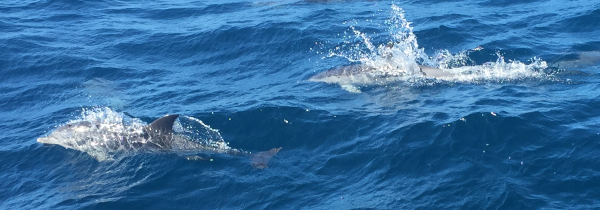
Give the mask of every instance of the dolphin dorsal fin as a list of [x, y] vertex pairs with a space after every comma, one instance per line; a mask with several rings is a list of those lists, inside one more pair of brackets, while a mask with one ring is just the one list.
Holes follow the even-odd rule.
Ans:
[[167, 115], [156, 120], [146, 127], [147, 132], [151, 133], [154, 132], [159, 132], [162, 134], [168, 134], [172, 133], [174, 121], [178, 118], [179, 115]]

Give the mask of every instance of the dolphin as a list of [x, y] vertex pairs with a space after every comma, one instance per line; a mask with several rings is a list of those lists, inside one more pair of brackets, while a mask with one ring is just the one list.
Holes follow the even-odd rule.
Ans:
[[600, 51], [584, 51], [586, 52], [581, 52], [574, 54], [569, 54], [575, 56], [575, 58], [571, 59], [567, 59], [553, 63], [551, 66], [554, 67], [561, 69], [569, 70], [573, 70], [593, 67], [596, 68], [600, 68]]
[[[282, 148], [275, 148], [267, 151], [254, 154], [242, 150], [229, 147], [226, 142], [221, 139], [204, 141], [198, 141], [189, 136], [184, 135], [172, 132], [175, 121], [180, 115], [167, 115], [156, 120], [145, 127], [125, 126], [121, 124], [113, 125], [107, 125], [99, 123], [87, 121], [82, 121], [70, 123], [59, 127], [48, 135], [37, 139], [37, 142], [52, 145], [59, 145], [69, 149], [79, 150], [88, 154], [100, 161], [110, 159], [109, 154], [119, 152], [149, 152], [162, 151], [186, 153], [195, 152], [222, 153], [237, 156], [250, 156], [252, 166], [262, 169], [267, 167], [268, 160], [275, 155]], [[187, 160], [203, 160], [204, 158], [197, 156], [190, 156]]]
[[[396, 73], [388, 73], [384, 71], [381, 71], [377, 68], [362, 64], [358, 64], [356, 65], [349, 65], [333, 68], [315, 75], [309, 78], [308, 81], [317, 82], [322, 82], [330, 84], [338, 84], [345, 90], [354, 93], [360, 93], [360, 89], [354, 85], [358, 85], [383, 84], [400, 80], [400, 77], [408, 75], [406, 70]], [[453, 76], [454, 74], [437, 68], [421, 65], [417, 65], [419, 70], [418, 72], [424, 77], [429, 78], [444, 78]]]

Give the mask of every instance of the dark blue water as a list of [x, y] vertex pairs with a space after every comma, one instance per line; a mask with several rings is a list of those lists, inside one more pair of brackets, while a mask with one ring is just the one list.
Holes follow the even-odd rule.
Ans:
[[[478, 72], [479, 77], [437, 82], [404, 82], [360, 86], [362, 93], [349, 93], [337, 85], [307, 81], [311, 76], [334, 67], [353, 63], [347, 57], [327, 54], [365, 52], [365, 39], [355, 38], [350, 27], [367, 35], [369, 42], [377, 46], [393, 40], [394, 31], [389, 22], [396, 16], [389, 1], [153, 1], [133, 2], [125, 1], [34, 0], [28, 1], [3, 1], [0, 5], [0, 158], [0, 209], [595, 209], [600, 208], [600, 5], [597, 0], [459, 1], [398, 1], [393, 4], [402, 8], [421, 49], [432, 58], [446, 50], [452, 54], [464, 52], [472, 67], [498, 61], [501, 55], [507, 63], [521, 62], [528, 66], [534, 57], [549, 64], [535, 76], [524, 74], [496, 74], [483, 78], [488, 72]], [[94, 107], [108, 107], [149, 123], [166, 114], [180, 114], [194, 117], [217, 129], [230, 146], [256, 152], [283, 147], [264, 170], [252, 167], [248, 158], [213, 154], [214, 161], [190, 161], [174, 153], [148, 153], [136, 154], [110, 161], [99, 161], [81, 151], [40, 144], [36, 140], [68, 121], [81, 117], [82, 110]], [[515, 70], [508, 66], [498, 71]]]

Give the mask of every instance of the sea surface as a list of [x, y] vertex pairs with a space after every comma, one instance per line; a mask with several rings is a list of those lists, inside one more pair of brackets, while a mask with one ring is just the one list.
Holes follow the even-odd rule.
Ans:
[[[354, 1], [334, 0], [198, 1], [174, 0], [138, 1], [103, 0], [7, 0], [0, 3], [0, 209], [600, 209], [600, 0], [469, 0]], [[249, 157], [198, 153], [213, 160], [192, 160], [176, 152], [134, 153], [119, 154], [102, 161], [82, 151], [36, 142], [60, 126], [94, 115], [99, 118], [126, 117], [148, 124], [169, 113], [196, 119], [216, 130], [229, 146], [254, 153], [283, 147], [264, 169], [251, 166]], [[413, 75], [393, 82], [357, 84], [354, 92], [335, 84], [308, 81], [313, 76], [336, 67], [362, 64], [381, 67], [387, 49], [407, 56], [393, 57], [397, 61], [441, 68], [458, 76], [441, 79]]]

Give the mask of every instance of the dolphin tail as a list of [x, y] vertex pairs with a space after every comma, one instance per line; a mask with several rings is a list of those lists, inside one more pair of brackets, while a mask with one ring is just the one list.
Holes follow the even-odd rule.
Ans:
[[276, 155], [282, 148], [283, 147], [278, 147], [280, 148], [274, 148], [270, 150], [256, 153], [256, 154], [251, 155], [251, 165], [256, 168], [261, 169], [267, 168], [269, 159]]

